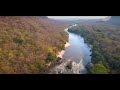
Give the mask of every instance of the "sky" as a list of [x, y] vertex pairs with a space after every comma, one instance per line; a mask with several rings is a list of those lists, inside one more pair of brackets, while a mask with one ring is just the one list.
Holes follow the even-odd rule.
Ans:
[[106, 17], [108, 16], [48, 16], [48, 18], [55, 19], [101, 19]]

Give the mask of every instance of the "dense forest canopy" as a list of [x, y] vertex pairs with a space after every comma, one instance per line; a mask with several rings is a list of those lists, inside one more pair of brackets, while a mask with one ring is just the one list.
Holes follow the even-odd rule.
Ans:
[[57, 52], [64, 48], [63, 47], [63, 46], [67, 40], [67, 35], [64, 31], [64, 29], [66, 26], [66, 24], [54, 20], [50, 20], [45, 16], [0, 16], [0, 73], [38, 73], [47, 66], [47, 63], [56, 60], [56, 56]]

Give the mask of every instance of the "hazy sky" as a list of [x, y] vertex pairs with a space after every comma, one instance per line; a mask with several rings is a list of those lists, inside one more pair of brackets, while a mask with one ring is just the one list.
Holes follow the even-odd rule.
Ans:
[[107, 17], [108, 16], [48, 16], [48, 18], [57, 19], [99, 19]]

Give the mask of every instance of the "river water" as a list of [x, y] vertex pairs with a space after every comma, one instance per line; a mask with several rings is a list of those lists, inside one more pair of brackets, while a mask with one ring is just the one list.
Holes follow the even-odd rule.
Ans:
[[[85, 69], [85, 65], [89, 63], [90, 61], [91, 63], [91, 51], [90, 53], [91, 48], [85, 43], [84, 44], [84, 39], [79, 35], [71, 33], [67, 31], [69, 29], [67, 28], [66, 30], [65, 28], [65, 33], [66, 31], [69, 35], [69, 39], [68, 43], [71, 45], [65, 49], [65, 53], [63, 57], [65, 60], [59, 65], [53, 68], [51, 72], [53, 74], [60, 74], [58, 73], [67, 74], [86, 74], [87, 72], [86, 67]], [[70, 69], [66, 68], [66, 67], [72, 60], [72, 69]], [[68, 27], [70, 28], [72, 27]]]

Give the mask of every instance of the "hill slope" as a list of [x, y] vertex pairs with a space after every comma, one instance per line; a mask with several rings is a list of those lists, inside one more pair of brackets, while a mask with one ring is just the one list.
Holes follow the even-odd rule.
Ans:
[[48, 54], [50, 54], [55, 57], [55, 54], [60, 50], [64, 48], [64, 44], [67, 39], [67, 35], [66, 34], [63, 30], [64, 30], [65, 25], [59, 22], [50, 20], [47, 18], [43, 16], [0, 16], [0, 73], [38, 73], [47, 66], [45, 65], [50, 62], [48, 56]]

